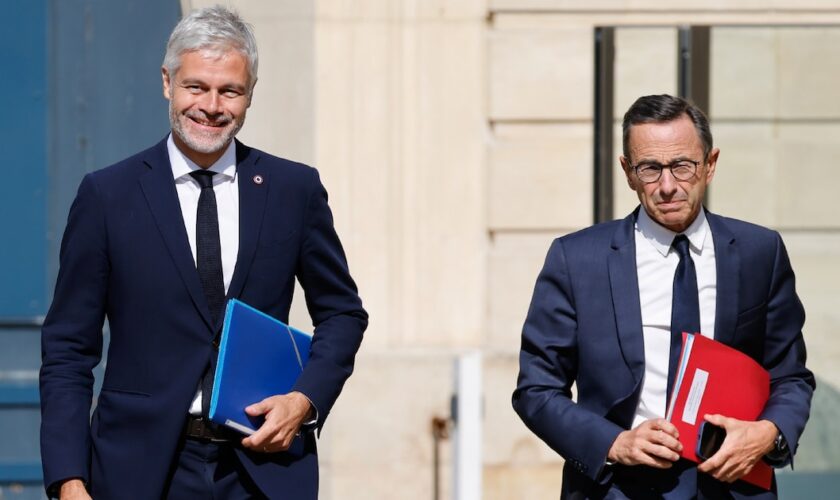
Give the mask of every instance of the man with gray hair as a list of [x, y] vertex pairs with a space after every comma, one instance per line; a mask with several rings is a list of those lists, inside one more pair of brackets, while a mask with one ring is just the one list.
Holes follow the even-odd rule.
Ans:
[[[234, 138], [243, 125], [257, 79], [257, 48], [252, 29], [236, 14], [220, 6], [194, 11], [176, 26], [169, 40], [162, 70], [163, 94], [169, 100], [170, 134], [155, 146], [107, 168], [85, 175], [70, 212], [60, 252], [60, 268], [54, 299], [43, 328], [41, 382], [42, 420], [41, 438], [45, 485], [49, 495], [70, 498], [318, 498], [318, 468], [314, 432], [321, 428], [350, 373], [368, 320], [348, 269], [317, 170], [245, 146]], [[296, 277], [302, 285], [315, 328], [309, 361], [291, 392], [272, 396], [245, 408], [248, 414], [265, 420], [251, 437], [218, 427], [206, 420], [225, 301], [234, 297], [287, 323]], [[107, 317], [111, 336], [102, 388], [92, 418], [93, 370], [102, 357], [102, 326]]]

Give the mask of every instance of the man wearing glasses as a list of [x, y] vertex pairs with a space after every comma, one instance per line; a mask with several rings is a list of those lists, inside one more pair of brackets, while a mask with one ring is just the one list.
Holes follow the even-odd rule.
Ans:
[[[566, 459], [563, 478], [563, 498], [776, 498], [775, 481], [770, 492], [739, 480], [761, 459], [779, 467], [790, 464], [809, 414], [815, 378], [805, 366], [806, 352], [801, 332], [805, 313], [796, 293], [792, 268], [778, 232], [711, 213], [703, 209], [704, 194], [715, 173], [719, 150], [714, 147], [708, 120], [697, 107], [678, 97], [660, 95], [640, 97], [624, 115], [622, 167], [630, 187], [637, 192], [641, 206], [623, 220], [600, 224], [553, 241], [538, 279], [523, 331], [518, 384], [513, 396], [513, 406], [530, 429]], [[683, 331], [698, 332], [741, 350], [762, 364], [771, 376], [770, 399], [755, 423], [712, 414], [705, 419], [727, 431], [720, 450], [699, 466], [680, 458], [681, 446], [675, 426], [663, 418]], [[577, 397], [572, 400], [572, 385], [577, 387]]]

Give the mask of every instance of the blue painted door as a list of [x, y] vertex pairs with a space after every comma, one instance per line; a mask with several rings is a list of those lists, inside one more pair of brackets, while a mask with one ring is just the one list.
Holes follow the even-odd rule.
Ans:
[[0, 121], [0, 158], [4, 159], [0, 186], [0, 498], [44, 498], [38, 438], [40, 419], [37, 377], [40, 361], [40, 325], [48, 309], [58, 265], [58, 250], [68, 210], [83, 174], [103, 167], [155, 143], [168, 132], [167, 106], [161, 92], [160, 67], [168, 35], [180, 16], [179, 0], [12, 0], [6, 6], [0, 37], [0, 97], [6, 117]]
[[48, 294], [47, 259], [47, 143], [48, 139], [47, 24], [47, 0], [17, 1], [11, 18], [0, 31], [0, 47], [4, 47], [1, 62], [5, 75], [0, 81], [0, 92], [6, 117], [0, 121], [0, 136], [3, 140], [0, 158], [4, 159], [4, 179], [0, 184], [0, 227], [2, 231], [0, 247], [0, 485], [2, 498], [41, 498], [41, 471], [38, 442], [39, 408], [37, 376], [40, 361], [39, 326], [47, 307]]

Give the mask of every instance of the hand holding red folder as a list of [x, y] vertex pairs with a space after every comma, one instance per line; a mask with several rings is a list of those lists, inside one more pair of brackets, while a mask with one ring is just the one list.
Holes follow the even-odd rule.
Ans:
[[[695, 462], [701, 462], [695, 453], [699, 428], [705, 415], [718, 414], [744, 421], [755, 421], [761, 413], [769, 397], [770, 383], [769, 373], [754, 360], [742, 352], [701, 335], [684, 333], [682, 353], [666, 418], [677, 427], [683, 447], [682, 456]], [[759, 461], [743, 480], [769, 490], [772, 480], [772, 470], [768, 464]]]
[[[760, 461], [769, 451], [775, 448], [774, 441], [778, 431], [775, 425], [768, 420], [752, 421], [747, 421], [731, 418], [717, 415], [706, 415], [705, 427], [711, 430], [711, 434], [705, 433], [709, 436], [717, 436], [718, 430], [723, 429], [726, 440], [725, 446], [719, 446], [720, 449], [706, 455], [709, 458], [698, 466], [698, 471], [711, 475], [717, 479], [726, 482], [731, 482], [748, 475], [757, 464], [767, 465]], [[698, 448], [698, 456], [700, 454], [701, 444]]]

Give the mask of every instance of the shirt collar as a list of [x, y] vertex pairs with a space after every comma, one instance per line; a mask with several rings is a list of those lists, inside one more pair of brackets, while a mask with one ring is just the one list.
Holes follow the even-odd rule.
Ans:
[[691, 247], [698, 253], [702, 250], [709, 228], [707, 220], [705, 216], [705, 209], [702, 207], [697, 216], [691, 224], [681, 233], [676, 233], [666, 228], [653, 220], [642, 207], [639, 211], [636, 226], [644, 238], [663, 256], [667, 256], [675, 237], [679, 234], [684, 234], [688, 239]]
[[[170, 132], [167, 142], [168, 153], [174, 179], [177, 181], [183, 182], [192, 179], [188, 177], [191, 171], [202, 169], [179, 150], [175, 143]], [[234, 179], [236, 172], [235, 141], [231, 141], [220, 158], [207, 169], [217, 173], [216, 178], [221, 179], [217, 182]]]

